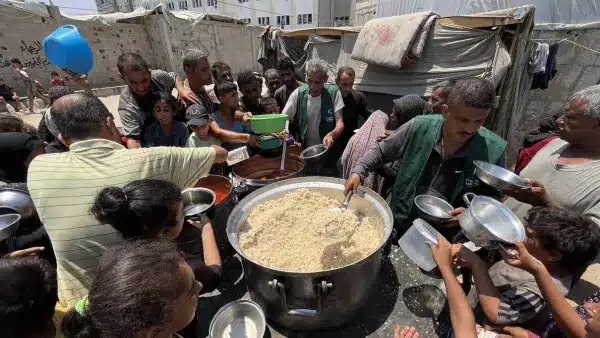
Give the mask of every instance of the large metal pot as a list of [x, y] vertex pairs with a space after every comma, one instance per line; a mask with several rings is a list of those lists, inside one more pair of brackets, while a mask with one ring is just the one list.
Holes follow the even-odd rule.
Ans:
[[478, 196], [472, 193], [467, 193], [462, 197], [468, 207], [463, 211], [459, 217], [459, 223], [466, 237], [476, 245], [480, 247], [493, 249], [504, 244], [511, 244], [518, 239], [522, 241], [525, 237], [525, 230], [519, 218], [508, 208], [503, 204], [492, 198], [485, 196]]
[[19, 191], [15, 190], [5, 190], [0, 192], [0, 214], [5, 214], [18, 213], [21, 217], [22, 220], [27, 220], [36, 215], [36, 209], [32, 200], [30, 196], [24, 192]]
[[288, 154], [286, 157], [284, 176], [276, 178], [270, 178], [271, 175], [280, 168], [281, 160], [281, 156], [271, 158], [258, 155], [253, 156], [246, 160], [236, 164], [232, 168], [232, 173], [234, 178], [241, 183], [244, 188], [246, 193], [252, 192], [258, 189], [273, 183], [287, 179], [302, 176], [305, 165], [304, 161], [298, 155]]
[[373, 216], [380, 227], [382, 235], [380, 244], [372, 254], [357, 262], [338, 268], [309, 273], [293, 272], [270, 268], [254, 262], [247, 257], [239, 246], [238, 229], [243, 226], [250, 211], [256, 206], [269, 200], [275, 199], [300, 188], [308, 188], [337, 199], [343, 200], [344, 181], [336, 178], [318, 177], [304, 177], [277, 182], [254, 192], [243, 199], [233, 210], [228, 220], [227, 229], [228, 237], [233, 247], [241, 255], [244, 272], [251, 298], [259, 304], [268, 318], [285, 327], [298, 330], [340, 326], [352, 318], [366, 301], [371, 287], [378, 277], [381, 264], [382, 250], [390, 235], [393, 227], [392, 211], [382, 198], [370, 189], [361, 186], [358, 197], [352, 198], [349, 208], [365, 215]]

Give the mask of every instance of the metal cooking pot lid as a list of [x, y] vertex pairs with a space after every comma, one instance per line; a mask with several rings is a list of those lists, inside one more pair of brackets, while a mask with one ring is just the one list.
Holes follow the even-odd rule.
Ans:
[[478, 195], [471, 202], [469, 209], [473, 216], [496, 238], [507, 243], [513, 243], [518, 239], [522, 241], [525, 237], [525, 230], [519, 218], [507, 207], [503, 204], [492, 198]]

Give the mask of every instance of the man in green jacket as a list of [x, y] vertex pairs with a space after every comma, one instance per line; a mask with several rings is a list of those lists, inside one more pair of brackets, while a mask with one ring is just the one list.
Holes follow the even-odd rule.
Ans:
[[[369, 151], [353, 170], [346, 183], [346, 191], [356, 190], [364, 177], [387, 163], [399, 161], [399, 165], [395, 184], [392, 190], [390, 205], [394, 215], [394, 226], [399, 237], [403, 234], [417, 217], [413, 201], [415, 195], [428, 194], [443, 198], [456, 208], [462, 205], [462, 196], [467, 192], [473, 192], [477, 194], [498, 195], [496, 191], [479, 181], [475, 174], [474, 159], [494, 163], [505, 168], [506, 162], [505, 149], [507, 142], [483, 126], [495, 100], [495, 90], [490, 82], [480, 78], [471, 77], [456, 81], [446, 103], [442, 107], [442, 115], [427, 115], [419, 116], [406, 123], [391, 135]], [[447, 234], [455, 231], [442, 231]]]
[[328, 78], [326, 61], [314, 59], [306, 62], [307, 84], [302, 85], [292, 92], [282, 112], [287, 115], [291, 123], [291, 130], [298, 142], [302, 143], [305, 148], [319, 144], [325, 144], [328, 148], [333, 146], [336, 139], [342, 134], [344, 127], [342, 116], [344, 105], [342, 96], [337, 86], [326, 84]]

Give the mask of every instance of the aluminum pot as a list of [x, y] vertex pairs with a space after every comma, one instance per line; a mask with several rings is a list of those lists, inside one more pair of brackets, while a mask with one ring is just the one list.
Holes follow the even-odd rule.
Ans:
[[253, 156], [242, 162], [235, 164], [232, 168], [232, 176], [242, 184], [241, 192], [246, 193], [252, 192], [258, 189], [273, 183], [287, 179], [302, 176], [305, 165], [304, 161], [301, 157], [291, 154], [286, 155], [285, 170], [285, 176], [276, 178], [269, 178], [272, 173], [280, 168], [281, 160], [281, 156], [269, 158], [270, 157], [263, 157], [259, 155]]
[[30, 196], [26, 193], [21, 191], [15, 190], [4, 190], [0, 192], [0, 214], [18, 213], [23, 220], [27, 220], [35, 215], [37, 217], [36, 213], [36, 209], [32, 200]]
[[518, 239], [522, 241], [525, 237], [525, 230], [520, 220], [508, 207], [494, 199], [486, 196], [478, 196], [472, 193], [467, 193], [462, 197], [468, 207], [463, 211], [459, 217], [459, 223], [466, 237], [477, 246], [492, 249], [505, 244], [512, 244]]
[[333, 198], [343, 199], [344, 180], [325, 177], [305, 177], [291, 179], [271, 184], [252, 193], [239, 202], [230, 215], [227, 226], [228, 237], [233, 247], [241, 257], [246, 281], [251, 298], [260, 305], [269, 319], [284, 327], [295, 330], [313, 329], [339, 326], [349, 321], [357, 313], [367, 300], [371, 287], [378, 277], [383, 248], [391, 233], [393, 226], [392, 211], [382, 198], [370, 189], [363, 187], [359, 188], [359, 196], [352, 199], [350, 208], [362, 214], [374, 217], [382, 232], [381, 243], [372, 254], [357, 262], [338, 268], [308, 273], [286, 271], [267, 267], [252, 261], [244, 253], [239, 246], [238, 229], [244, 225], [250, 211], [256, 206], [269, 200], [275, 199], [300, 188], [307, 188], [324, 194]]

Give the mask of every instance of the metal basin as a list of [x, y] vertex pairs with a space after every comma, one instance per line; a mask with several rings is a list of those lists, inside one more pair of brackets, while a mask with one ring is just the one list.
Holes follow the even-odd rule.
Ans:
[[4, 240], [15, 234], [18, 227], [21, 216], [18, 214], [7, 214], [3, 215], [0, 215], [0, 241]]
[[414, 198], [414, 203], [417, 208], [419, 216], [425, 220], [436, 223], [442, 223], [450, 220], [453, 216], [447, 212], [453, 209], [453, 206], [443, 199], [435, 196], [427, 195], [419, 195]]
[[318, 144], [305, 149], [306, 150], [302, 151], [301, 156], [304, 160], [314, 160], [322, 156], [327, 152], [328, 148], [327, 148], [322, 144]]
[[357, 313], [368, 298], [371, 287], [377, 278], [381, 264], [382, 250], [390, 235], [393, 227], [393, 217], [389, 207], [382, 198], [370, 189], [363, 187], [359, 188], [359, 196], [352, 198], [349, 209], [374, 218], [375, 222], [381, 229], [381, 242], [373, 253], [360, 261], [338, 268], [307, 273], [286, 271], [267, 267], [252, 261], [244, 254], [239, 245], [238, 231], [245, 223], [249, 213], [254, 207], [267, 201], [279, 198], [288, 193], [301, 188], [306, 188], [340, 200], [344, 198], [344, 180], [324, 177], [305, 177], [291, 179], [271, 184], [252, 193], [239, 202], [230, 215], [227, 226], [227, 234], [231, 244], [241, 257], [250, 297], [260, 305], [268, 318], [284, 327], [297, 330], [331, 327], [337, 327], [349, 321]]
[[7, 214], [16, 213], [20, 215], [25, 220], [29, 219], [36, 214], [36, 210], [33, 202], [30, 196], [24, 192], [13, 190], [4, 190], [0, 192], [0, 214]]
[[252, 338], [262, 338], [266, 329], [266, 321], [265, 316], [261, 308], [253, 301], [241, 299], [231, 302], [222, 307], [213, 318], [210, 324], [209, 333], [209, 338], [233, 338], [237, 337]]
[[459, 217], [459, 222], [465, 236], [477, 246], [492, 249], [503, 243], [508, 244], [514, 243], [517, 239], [522, 241], [525, 237], [525, 229], [518, 217], [507, 207], [503, 204], [492, 198], [485, 196], [478, 196], [472, 193], [468, 193], [463, 196], [464, 201], [468, 206]]
[[232, 171], [233, 177], [243, 185], [250, 192], [276, 182], [295, 177], [302, 176], [305, 164], [301, 157], [289, 153], [286, 157], [284, 175], [280, 177], [272, 177], [272, 174], [280, 169], [281, 160], [281, 156], [269, 158], [257, 155], [237, 164], [232, 167]]
[[516, 189], [526, 189], [532, 186], [524, 179], [512, 172], [499, 166], [487, 162], [479, 161], [473, 161], [476, 168], [476, 174], [479, 179], [485, 183], [497, 189], [502, 191]]

